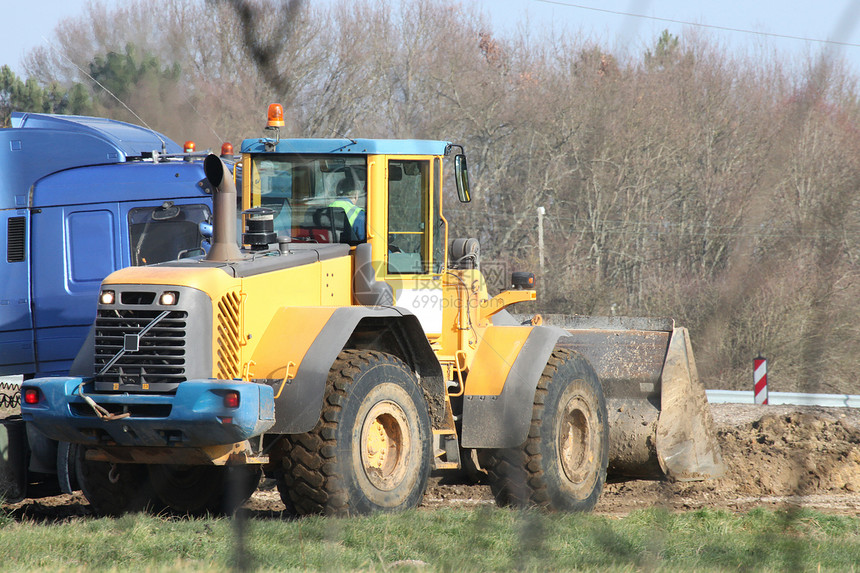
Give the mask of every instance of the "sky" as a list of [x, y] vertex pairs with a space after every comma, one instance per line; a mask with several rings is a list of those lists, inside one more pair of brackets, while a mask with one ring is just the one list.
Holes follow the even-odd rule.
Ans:
[[[639, 54], [650, 46], [665, 28], [678, 35], [691, 30], [698, 30], [736, 50], [752, 50], [763, 45], [790, 58], [803, 58], [809, 55], [818, 55], [826, 46], [845, 57], [854, 71], [860, 73], [860, 0], [557, 0], [476, 0], [490, 19], [496, 32], [514, 32], [526, 27], [533, 33], [542, 33], [548, 30], [583, 34], [597, 40], [612, 51], [621, 50]], [[4, 2], [4, 41], [0, 43], [0, 65], [7, 64], [18, 74], [22, 75], [21, 60], [28, 49], [49, 43], [58, 22], [65, 18], [82, 14], [88, 0], [39, 0], [28, 2]], [[807, 40], [833, 40], [851, 45], [826, 44]], [[316, 2], [332, 0], [308, 0]]]

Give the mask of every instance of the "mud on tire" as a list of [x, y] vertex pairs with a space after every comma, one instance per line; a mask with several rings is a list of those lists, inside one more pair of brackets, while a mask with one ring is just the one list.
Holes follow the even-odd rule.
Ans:
[[431, 429], [427, 406], [415, 375], [400, 359], [385, 353], [373, 351], [344, 350], [340, 353], [329, 374], [320, 421], [309, 433], [286, 436], [282, 461], [283, 475], [278, 487], [286, 504], [293, 506], [298, 514], [324, 513], [338, 515], [365, 514], [377, 511], [395, 511], [416, 507], [422, 500], [429, 476], [431, 459]]
[[535, 394], [528, 437], [522, 447], [494, 450], [489, 455], [489, 482], [498, 505], [524, 507], [533, 506], [562, 511], [590, 511], [597, 502], [605, 482], [609, 448], [609, 439], [606, 404], [600, 383], [590, 364], [578, 353], [565, 349], [556, 349], [552, 354], [541, 376]]

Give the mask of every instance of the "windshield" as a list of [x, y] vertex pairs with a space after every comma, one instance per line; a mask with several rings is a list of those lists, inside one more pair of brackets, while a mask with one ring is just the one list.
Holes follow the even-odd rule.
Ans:
[[251, 207], [268, 207], [274, 211], [274, 230], [279, 237], [289, 237], [294, 241], [356, 244], [366, 240], [366, 211], [367, 173], [365, 156], [347, 156], [334, 158], [330, 156], [266, 155], [252, 158]]

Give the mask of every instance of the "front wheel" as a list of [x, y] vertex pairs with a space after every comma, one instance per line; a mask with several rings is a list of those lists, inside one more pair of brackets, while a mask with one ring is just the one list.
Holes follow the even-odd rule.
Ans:
[[244, 503], [256, 489], [261, 477], [261, 470], [255, 466], [191, 466], [169, 465], [149, 465], [149, 475], [154, 491], [162, 502], [175, 511], [194, 515], [199, 514], [229, 514]]
[[75, 458], [75, 471], [78, 484], [94, 511], [99, 515], [116, 516], [126, 513], [137, 512], [156, 507], [155, 497], [148, 480], [146, 466], [135, 464], [118, 464], [86, 460], [87, 447], [78, 446]]
[[563, 511], [590, 511], [596, 504], [604, 485], [608, 460], [609, 438], [606, 403], [599, 380], [587, 360], [579, 354], [565, 349], [556, 349], [547, 364], [538, 383], [532, 408], [532, 418], [526, 442], [521, 447], [496, 450], [491, 453], [489, 476], [491, 488], [498, 504], [522, 507], [534, 506]]
[[391, 355], [374, 351], [345, 350], [340, 353], [329, 374], [321, 417], [314, 429], [305, 434], [287, 436], [283, 461], [283, 479], [279, 484], [282, 496], [292, 502], [298, 514], [321, 513], [342, 515], [401, 510], [417, 506], [423, 498], [430, 472], [431, 452], [431, 427], [426, 403], [415, 376], [405, 363]]

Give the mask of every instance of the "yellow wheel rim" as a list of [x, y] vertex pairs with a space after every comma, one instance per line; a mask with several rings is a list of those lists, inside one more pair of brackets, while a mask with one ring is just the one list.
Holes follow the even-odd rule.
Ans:
[[565, 405], [560, 415], [558, 438], [559, 459], [563, 472], [572, 483], [581, 483], [592, 473], [595, 456], [591, 423], [593, 416], [587, 404], [577, 398], [572, 398]]
[[411, 448], [407, 419], [402, 409], [393, 401], [382, 401], [373, 406], [366, 416], [361, 435], [361, 459], [364, 472], [371, 483], [376, 487], [383, 490], [391, 490], [401, 482], [406, 473], [408, 459]]

